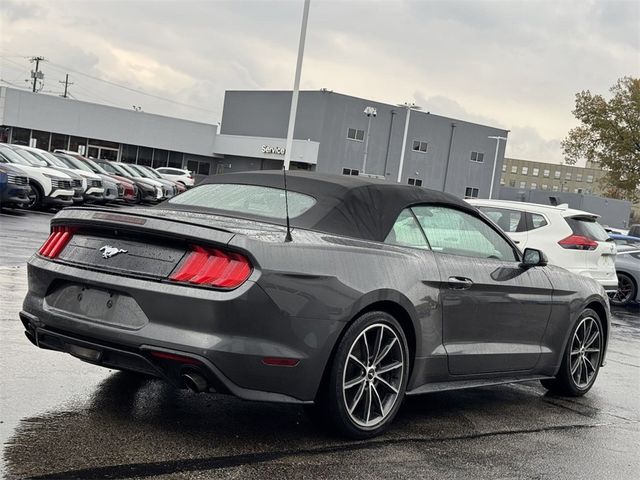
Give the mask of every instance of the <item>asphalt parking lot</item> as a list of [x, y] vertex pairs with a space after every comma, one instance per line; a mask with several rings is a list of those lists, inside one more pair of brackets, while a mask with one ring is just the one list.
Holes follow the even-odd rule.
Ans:
[[25, 338], [18, 314], [26, 289], [26, 259], [46, 240], [51, 213], [0, 212], [0, 439], [4, 447], [0, 471], [6, 478], [76, 478], [80, 479], [133, 478], [427, 478], [626, 479], [638, 478], [640, 460], [640, 312], [637, 307], [615, 310], [608, 361], [591, 392], [580, 400], [549, 396], [537, 382], [434, 394], [406, 401], [391, 429], [383, 437], [354, 443], [334, 436], [310, 422], [299, 407], [246, 402], [222, 395], [200, 395], [172, 389], [159, 380], [150, 380], [89, 365], [65, 355], [36, 349]]

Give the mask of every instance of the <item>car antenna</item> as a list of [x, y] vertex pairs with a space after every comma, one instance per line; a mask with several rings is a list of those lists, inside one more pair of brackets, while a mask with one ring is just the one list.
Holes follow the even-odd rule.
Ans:
[[285, 195], [285, 202], [286, 224], [286, 231], [285, 242], [291, 242], [292, 240], [290, 224], [289, 210], [288, 205], [288, 195], [287, 182], [286, 167], [283, 166], [284, 189]]

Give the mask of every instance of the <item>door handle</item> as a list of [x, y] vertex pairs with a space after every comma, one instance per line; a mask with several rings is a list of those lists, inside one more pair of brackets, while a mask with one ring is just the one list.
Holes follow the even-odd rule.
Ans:
[[520, 244], [520, 241], [516, 240], [511, 240], [514, 242], [512, 243], [519, 244]]
[[462, 290], [469, 289], [473, 285], [473, 281], [469, 278], [456, 276], [451, 276], [448, 280], [449, 288], [454, 289], [458, 289]]

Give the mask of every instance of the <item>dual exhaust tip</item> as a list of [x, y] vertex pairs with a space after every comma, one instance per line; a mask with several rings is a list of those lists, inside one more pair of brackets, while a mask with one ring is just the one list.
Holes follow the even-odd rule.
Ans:
[[195, 393], [200, 393], [205, 392], [209, 390], [209, 384], [205, 377], [199, 373], [194, 371], [189, 371], [181, 374], [181, 379], [184, 386], [185, 386], [190, 390]]

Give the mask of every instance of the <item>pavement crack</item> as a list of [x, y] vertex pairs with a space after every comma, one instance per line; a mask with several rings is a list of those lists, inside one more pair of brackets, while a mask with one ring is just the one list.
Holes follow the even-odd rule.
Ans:
[[621, 423], [599, 423], [595, 424], [574, 424], [525, 429], [487, 432], [447, 437], [433, 438], [420, 438], [388, 439], [333, 445], [318, 448], [251, 453], [245, 454], [189, 459], [180, 459], [157, 462], [123, 464], [85, 469], [72, 470], [36, 476], [27, 477], [33, 480], [56, 480], [60, 479], [71, 480], [123, 479], [135, 477], [143, 478], [182, 472], [207, 471], [269, 462], [290, 456], [305, 455], [319, 455], [349, 452], [368, 449], [373, 449], [408, 443], [419, 444], [439, 443], [453, 441], [462, 441], [501, 436], [579, 429], [585, 429], [619, 425]]

